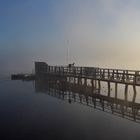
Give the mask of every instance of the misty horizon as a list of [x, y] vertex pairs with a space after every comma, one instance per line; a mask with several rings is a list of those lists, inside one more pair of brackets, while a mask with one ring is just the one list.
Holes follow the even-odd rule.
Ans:
[[[125, 1], [117, 0], [97, 0], [86, 0], [88, 1], [81, 0], [73, 1], [75, 0], [68, 1], [60, 0], [59, 2], [55, 0], [53, 1], [36, 0], [24, 1], [9, 1], [0, 0], [0, 14], [1, 12], [0, 23], [1, 28], [0, 37], [1, 35], [0, 44], [0, 64], [1, 66], [0, 73], [27, 72], [31, 72], [34, 67], [34, 61], [41, 61], [46, 62], [50, 65], [65, 65], [69, 63], [75, 62], [77, 66], [86, 66], [106, 68], [114, 68], [125, 69], [140, 70], [139, 59], [140, 42], [139, 38], [140, 32], [140, 2], [136, 0], [132, 1], [130, 0]], [[67, 52], [69, 49], [69, 56], [67, 56]]]

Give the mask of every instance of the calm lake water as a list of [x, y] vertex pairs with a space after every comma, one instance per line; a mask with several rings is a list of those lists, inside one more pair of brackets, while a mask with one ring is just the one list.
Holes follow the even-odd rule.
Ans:
[[123, 118], [88, 106], [81, 104], [77, 102], [73, 102], [69, 103], [69, 101], [57, 98], [55, 96], [51, 96], [45, 91], [36, 91], [39, 89], [35, 85], [34, 81], [29, 82], [5, 80], [0, 80], [0, 126], [1, 132], [0, 130], [2, 140], [6, 139], [11, 140], [71, 140], [75, 139], [86, 140], [120, 140], [140, 140], [140, 123]]

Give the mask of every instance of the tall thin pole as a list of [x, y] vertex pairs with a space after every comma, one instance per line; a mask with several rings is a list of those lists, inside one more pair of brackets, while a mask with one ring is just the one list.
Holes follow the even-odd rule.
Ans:
[[67, 53], [66, 60], [66, 64], [69, 64], [69, 40], [67, 40]]

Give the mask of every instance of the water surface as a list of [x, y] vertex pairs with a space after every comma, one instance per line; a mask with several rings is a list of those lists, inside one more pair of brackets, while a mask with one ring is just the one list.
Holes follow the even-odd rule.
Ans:
[[113, 140], [111, 139], [118, 140], [140, 140], [140, 123], [123, 118], [97, 109], [91, 108], [91, 107], [74, 102], [69, 103], [69, 101], [61, 99], [51, 96], [45, 92], [41, 91], [36, 93], [35, 82], [31, 81], [29, 82], [5, 80], [0, 80], [0, 111], [1, 115], [0, 120], [1, 135], [3, 139], [16, 140], [47, 140], [45, 139], [51, 140], [55, 139], [62, 140], [70, 140], [74, 139], [87, 140]]

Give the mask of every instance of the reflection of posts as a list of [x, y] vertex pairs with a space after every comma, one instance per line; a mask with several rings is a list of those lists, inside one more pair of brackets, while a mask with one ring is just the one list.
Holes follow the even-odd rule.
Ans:
[[76, 101], [76, 97], [75, 93], [72, 92], [74, 100], [75, 103]]
[[132, 108], [132, 112], [134, 120], [136, 120], [136, 109], [134, 108]]
[[71, 99], [68, 99], [68, 101], [71, 105]]
[[[61, 80], [57, 81], [53, 79], [51, 81], [49, 78], [48, 82], [46, 81], [36, 80], [35, 83], [36, 92], [41, 93], [45, 93], [57, 98], [64, 100], [67, 100], [68, 103], [72, 103], [74, 101], [79, 103], [79, 102], [84, 105], [87, 105], [106, 112], [111, 113], [115, 115], [122, 115], [122, 117], [126, 116], [126, 118], [133, 120], [138, 121], [140, 120], [139, 115], [140, 104], [136, 103], [135, 104], [136, 94], [136, 86], [133, 86], [134, 94], [132, 101], [128, 101], [126, 95], [124, 99], [120, 99], [115, 97], [106, 96], [101, 94], [91, 94], [88, 89], [90, 89], [91, 88], [87, 88], [87, 90], [85, 93], [84, 86], [83, 84], [83, 89], [79, 87], [81, 87], [81, 85], [70, 83], [68, 81], [64, 83], [65, 82]], [[128, 87], [128, 85], [126, 85], [125, 88], [125, 93], [127, 93]], [[91, 82], [92, 84], [94, 80], [91, 80]], [[124, 101], [126, 101], [128, 102], [126, 104]], [[80, 98], [77, 98], [78, 97]]]
[[87, 85], [87, 80], [88, 79], [84, 78], [84, 85], [86, 91]]
[[80, 103], [82, 103], [82, 95], [79, 94]]
[[117, 88], [118, 84], [116, 82], [115, 84], [115, 99], [117, 99]]
[[112, 114], [114, 113], [114, 108], [113, 103], [110, 103]]
[[128, 84], [125, 84], [125, 102], [129, 101], [128, 100]]
[[122, 117], [124, 117], [124, 106], [122, 105], [120, 106], [121, 108]]
[[94, 108], [96, 108], [96, 98], [92, 97], [92, 101], [94, 105]]
[[87, 105], [88, 105], [88, 95], [85, 95], [85, 97]]
[[133, 96], [132, 102], [135, 103], [136, 95], [136, 86], [133, 86], [134, 95]]
[[103, 112], [104, 110], [104, 100], [101, 100], [102, 108]]

